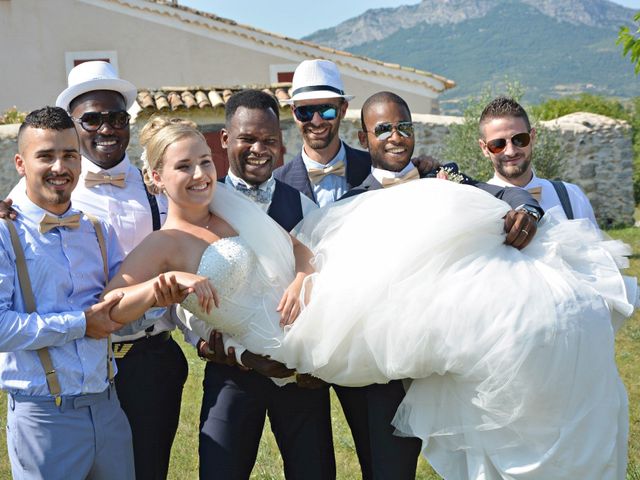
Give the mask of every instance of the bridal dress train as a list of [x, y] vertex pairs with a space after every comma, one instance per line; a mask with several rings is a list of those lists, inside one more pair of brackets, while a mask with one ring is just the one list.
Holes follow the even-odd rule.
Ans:
[[297, 229], [296, 236], [314, 251], [316, 272], [304, 286], [311, 289], [311, 299], [293, 325], [282, 333], [275, 308], [282, 292], [292, 279], [294, 262], [289, 237], [247, 200], [220, 186], [212, 205], [213, 211], [231, 223], [240, 235], [214, 243], [203, 255], [199, 273], [210, 277], [221, 297], [220, 308], [205, 316], [191, 297], [183, 305], [214, 328], [226, 332], [254, 353], [266, 354], [302, 372], [308, 372], [332, 383], [355, 386], [406, 378], [407, 393], [393, 420], [398, 434], [421, 437], [425, 456], [437, 472], [447, 479], [625, 479], [628, 427], [627, 398], [614, 361], [614, 335], [621, 322], [632, 313], [637, 295], [635, 280], [621, 276], [629, 250], [622, 242], [607, 240], [586, 221], [557, 221], [552, 210], [545, 215], [531, 244], [521, 251], [504, 244], [503, 218], [510, 207], [479, 189], [438, 179], [428, 179], [362, 195], [310, 214]]

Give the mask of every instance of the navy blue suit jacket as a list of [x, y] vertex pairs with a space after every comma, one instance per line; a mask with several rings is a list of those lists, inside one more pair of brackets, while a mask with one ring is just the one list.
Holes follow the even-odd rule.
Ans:
[[[275, 178], [303, 193], [315, 202], [316, 200], [306, 167], [302, 159], [300, 152], [293, 160], [278, 168], [273, 173]], [[371, 170], [371, 160], [368, 152], [363, 151], [351, 148], [343, 142], [346, 152], [346, 180], [350, 189], [361, 184], [369, 174]]]

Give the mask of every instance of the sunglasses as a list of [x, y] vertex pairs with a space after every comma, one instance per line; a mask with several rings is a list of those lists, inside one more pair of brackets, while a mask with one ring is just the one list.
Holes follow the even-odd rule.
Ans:
[[[523, 148], [528, 146], [531, 140], [530, 134], [528, 132], [524, 132], [512, 136], [510, 140], [513, 146], [519, 148]], [[486, 142], [486, 146], [489, 151], [494, 154], [498, 154], [504, 151], [507, 145], [507, 139], [494, 139]]]
[[322, 120], [333, 120], [337, 118], [339, 106], [328, 104], [322, 104], [320, 105], [313, 105], [294, 107], [293, 111], [296, 118], [301, 122], [308, 122], [312, 120], [315, 113], [317, 112]]
[[129, 125], [130, 116], [126, 111], [123, 110], [119, 111], [95, 112], [86, 112], [79, 118], [72, 118], [81, 125], [83, 129], [89, 132], [97, 131], [102, 127], [104, 123], [108, 123], [113, 128], [118, 130], [123, 129]]
[[368, 132], [374, 134], [378, 140], [384, 141], [391, 137], [394, 129], [398, 132], [398, 134], [405, 138], [413, 137], [414, 131], [413, 122], [408, 121], [404, 121], [394, 124], [389, 122], [377, 124], [374, 128], [373, 132]]

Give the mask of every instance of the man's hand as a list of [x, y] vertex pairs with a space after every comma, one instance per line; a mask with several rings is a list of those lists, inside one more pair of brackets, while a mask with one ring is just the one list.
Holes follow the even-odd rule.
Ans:
[[153, 285], [155, 300], [156, 300], [155, 307], [166, 307], [174, 304], [181, 303], [192, 290], [190, 289], [185, 289], [181, 288], [176, 279], [175, 275], [169, 275], [168, 282], [164, 273], [161, 273], [156, 279]]
[[316, 389], [324, 387], [328, 384], [322, 380], [309, 374], [296, 374], [296, 382], [299, 387], [303, 388], [312, 389]]
[[421, 177], [434, 170], [438, 169], [441, 165], [439, 161], [434, 158], [430, 156], [425, 155], [421, 155], [411, 159], [412, 162], [418, 170], [421, 176]]
[[506, 234], [505, 244], [510, 245], [521, 250], [528, 245], [535, 235], [537, 228], [537, 220], [532, 216], [523, 211], [510, 210], [504, 218], [504, 226]]
[[208, 341], [201, 339], [197, 345], [198, 355], [205, 360], [216, 363], [231, 366], [236, 366], [242, 369], [249, 370], [236, 362], [235, 348], [230, 347], [226, 353], [222, 339], [222, 334], [214, 330], [211, 333]]
[[248, 351], [243, 352], [241, 360], [246, 367], [250, 368], [267, 377], [280, 378], [286, 378], [295, 374], [295, 370], [287, 368], [285, 365], [272, 359], [255, 354]]
[[17, 212], [12, 207], [12, 201], [10, 198], [6, 198], [4, 201], [0, 201], [0, 219], [6, 219], [15, 220], [17, 217]]
[[85, 311], [86, 327], [86, 336], [97, 339], [107, 338], [112, 333], [122, 328], [123, 324], [117, 322], [111, 319], [111, 310], [122, 298], [124, 294], [115, 294], [113, 295], [107, 295], [104, 300], [91, 306]]

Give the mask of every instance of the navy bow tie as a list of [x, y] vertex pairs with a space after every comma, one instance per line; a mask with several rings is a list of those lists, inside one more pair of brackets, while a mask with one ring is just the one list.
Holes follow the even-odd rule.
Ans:
[[271, 193], [270, 189], [264, 190], [257, 188], [250, 188], [240, 182], [235, 185], [236, 190], [242, 193], [248, 197], [256, 203], [267, 204], [271, 202]]

